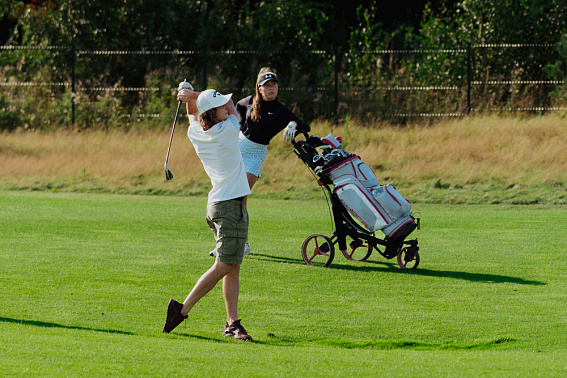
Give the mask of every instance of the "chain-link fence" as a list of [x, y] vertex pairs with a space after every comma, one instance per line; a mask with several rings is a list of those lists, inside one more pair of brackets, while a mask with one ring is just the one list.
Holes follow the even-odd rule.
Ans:
[[209, 51], [205, 49], [190, 51], [169, 50], [157, 51], [139, 51], [77, 50], [72, 46], [27, 47], [1, 46], [0, 51], [2, 66], [0, 70], [0, 129], [13, 129], [17, 127], [119, 127], [149, 120], [157, 122], [172, 120], [171, 108], [176, 106], [175, 94], [178, 83], [186, 78], [198, 90], [212, 87], [224, 93], [232, 92], [236, 100], [254, 93], [255, 76], [261, 66], [273, 66], [280, 76], [279, 99], [307, 121], [319, 118], [331, 119], [348, 115], [353, 118], [402, 122], [412, 119], [429, 119], [443, 117], [459, 117], [478, 112], [513, 112], [542, 113], [567, 109], [551, 100], [550, 93], [565, 82], [549, 79], [543, 67], [560, 59], [553, 44], [517, 44], [469, 45], [455, 49], [391, 50], [348, 52], [313, 51], [307, 56], [299, 56], [293, 51]]

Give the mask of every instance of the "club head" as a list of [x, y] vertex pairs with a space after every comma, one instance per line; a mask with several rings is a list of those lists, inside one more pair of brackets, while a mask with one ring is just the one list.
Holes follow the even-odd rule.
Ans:
[[165, 168], [165, 174], [166, 180], [171, 180], [173, 177], [173, 175], [171, 171], [166, 167]]

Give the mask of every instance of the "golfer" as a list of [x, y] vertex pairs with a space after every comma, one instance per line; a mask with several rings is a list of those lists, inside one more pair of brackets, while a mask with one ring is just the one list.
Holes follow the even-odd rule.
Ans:
[[232, 94], [224, 95], [212, 89], [206, 90], [195, 96], [196, 92], [183, 89], [178, 94], [178, 100], [186, 103], [190, 124], [188, 131], [188, 136], [213, 186], [208, 196], [206, 220], [215, 237], [217, 254], [214, 265], [201, 276], [183, 303], [171, 299], [168, 306], [166, 321], [162, 331], [169, 333], [186, 318], [195, 304], [217, 285], [218, 281], [223, 280], [223, 293], [227, 315], [227, 321], [222, 335], [244, 340], [252, 340], [241, 324], [238, 315], [239, 275], [248, 231], [248, 214], [243, 202], [244, 197], [251, 193], [239, 147], [239, 124], [234, 105], [231, 99]]

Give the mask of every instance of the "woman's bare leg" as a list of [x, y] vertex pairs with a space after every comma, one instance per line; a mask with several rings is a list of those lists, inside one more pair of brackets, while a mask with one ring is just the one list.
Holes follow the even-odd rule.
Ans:
[[[251, 191], [258, 178], [258, 177], [248, 172], [246, 173], [250, 189]], [[245, 196], [243, 200], [243, 203], [246, 207], [247, 205], [247, 196]]]

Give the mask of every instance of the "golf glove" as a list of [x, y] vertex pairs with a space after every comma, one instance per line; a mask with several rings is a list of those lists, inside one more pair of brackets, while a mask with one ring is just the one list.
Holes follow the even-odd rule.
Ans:
[[284, 141], [292, 142], [295, 137], [296, 127], [297, 126], [296, 122], [292, 121], [287, 126], [284, 131], [283, 138]]
[[181, 91], [183, 89], [187, 89], [192, 91], [193, 89], [192, 85], [188, 82], [185, 80], [179, 84], [178, 91]]

